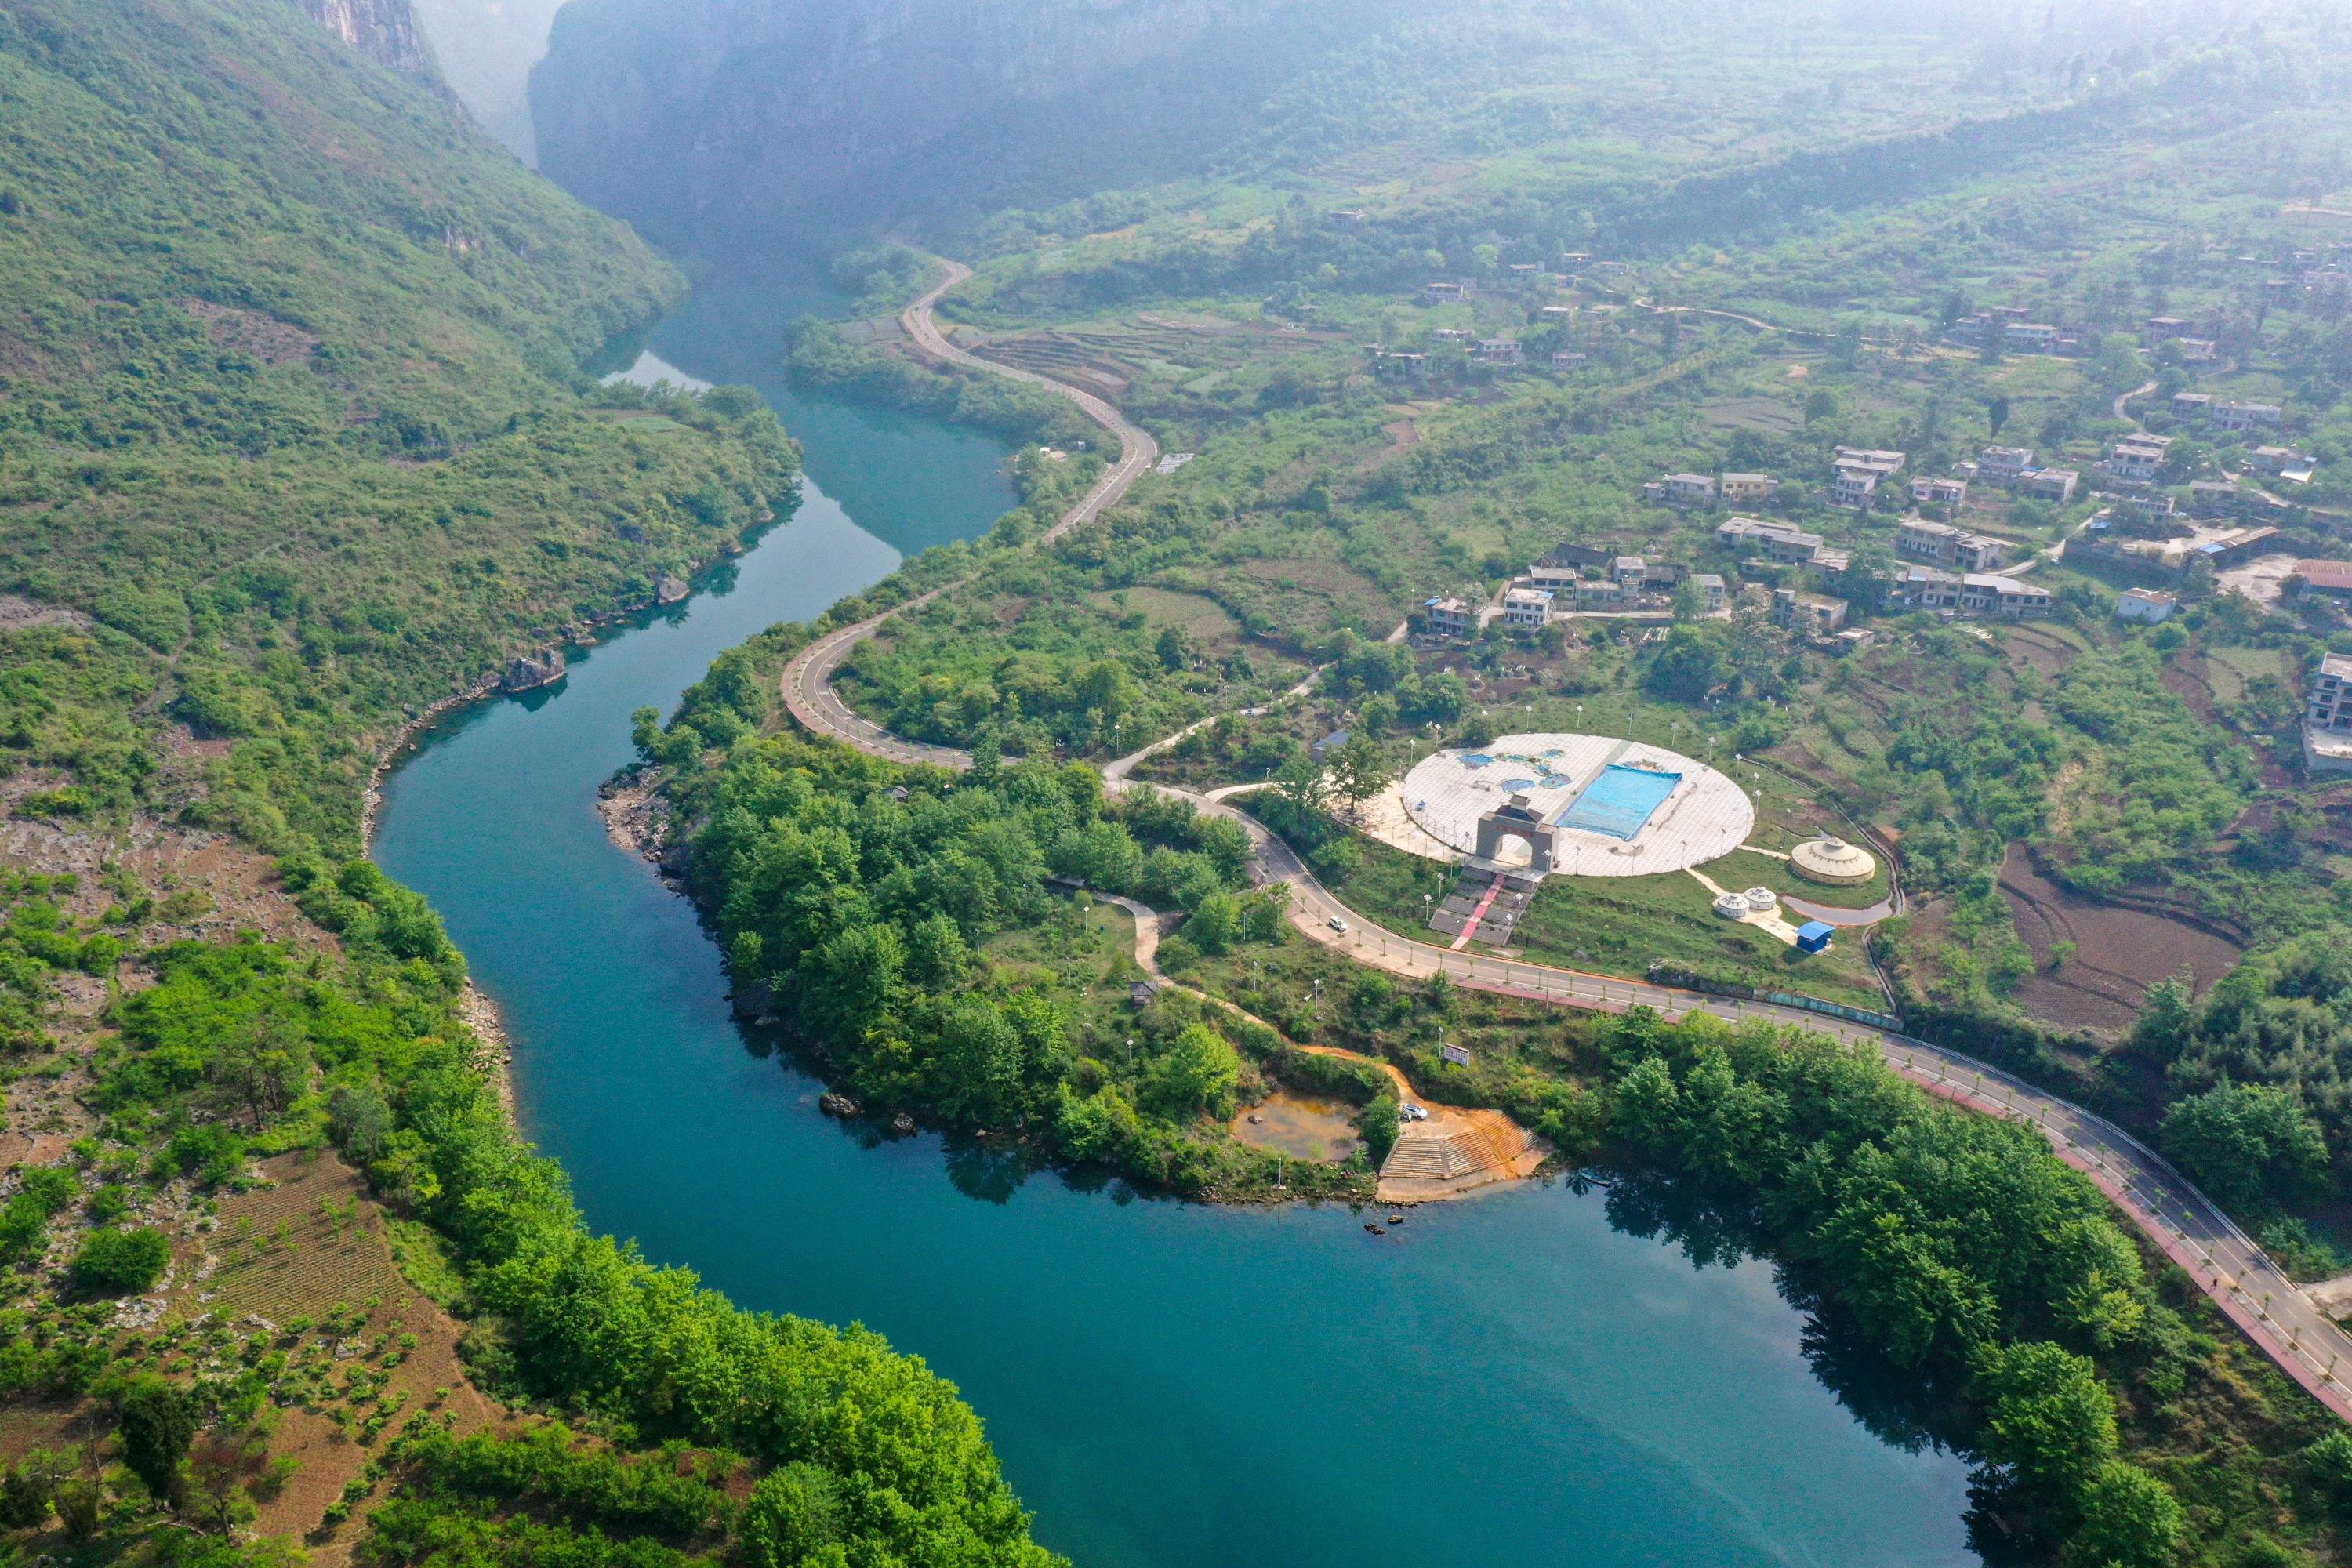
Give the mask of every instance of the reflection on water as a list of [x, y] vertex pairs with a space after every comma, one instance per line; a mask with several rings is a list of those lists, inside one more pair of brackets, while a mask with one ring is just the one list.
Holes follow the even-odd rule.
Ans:
[[378, 860], [431, 898], [511, 1026], [525, 1126], [568, 1170], [589, 1219], [756, 1307], [868, 1324], [955, 1381], [978, 1409], [1045, 1543], [1097, 1568], [1351, 1568], [1388, 1559], [1452, 1568], [1512, 1563], [1728, 1568], [1777, 1563], [1937, 1568], [1969, 1563], [1964, 1468], [1928, 1446], [1884, 1442], [1853, 1413], [1900, 1434], [1824, 1335], [1780, 1298], [1769, 1267], [1740, 1259], [1736, 1228], [1691, 1225], [1704, 1270], [1672, 1246], [1615, 1224], [1601, 1193], [1541, 1184], [1421, 1210], [1379, 1238], [1340, 1208], [1230, 1211], [1140, 1200], [1121, 1183], [1034, 1174], [1016, 1157], [927, 1136], [883, 1140], [821, 1115], [814, 1085], [781, 1055], [752, 1053], [730, 1016], [719, 957], [688, 908], [605, 837], [592, 807], [598, 784], [628, 761], [631, 710], [668, 707], [717, 654], [777, 620], [804, 618], [887, 573], [906, 550], [983, 531], [1008, 500], [989, 444], [916, 420], [793, 399], [772, 370], [781, 330], [818, 292], [770, 279], [715, 282], [641, 347], [705, 380], [759, 384], [806, 445], [810, 481], [799, 510], [698, 596], [577, 658], [562, 687], [454, 715], [389, 782]]

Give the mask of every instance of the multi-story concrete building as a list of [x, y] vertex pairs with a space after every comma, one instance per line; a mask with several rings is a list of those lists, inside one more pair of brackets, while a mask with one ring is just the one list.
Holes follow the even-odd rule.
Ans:
[[2047, 591], [2014, 577], [1998, 574], [1954, 574], [1927, 567], [1910, 567], [1899, 573], [1892, 584], [1895, 599], [1906, 608], [1937, 610], [2007, 619], [2036, 618], [2049, 614], [2052, 597]]
[[1749, 550], [1769, 561], [1796, 565], [1811, 560], [1825, 543], [1822, 535], [1795, 529], [1792, 525], [1748, 517], [1734, 517], [1716, 529], [1717, 539], [1732, 548]]
[[1898, 528], [1896, 545], [1898, 552], [1967, 571], [1995, 571], [2008, 563], [2010, 542], [1929, 520], [1907, 519]]
[[2077, 471], [2055, 468], [2040, 468], [2025, 477], [2021, 486], [2025, 494], [2033, 499], [2048, 500], [2063, 504], [2071, 500], [2079, 483], [2079, 475]]
[[2153, 482], [2160, 474], [2167, 461], [2169, 441], [2137, 437], [2116, 443], [2101, 465], [2112, 479], [2129, 484], [2146, 484]]
[[2251, 402], [2226, 401], [2212, 404], [2210, 417], [2212, 427], [2226, 432], [2242, 431], [2276, 426], [2283, 416], [2280, 405]]
[[1446, 596], [1433, 596], [1423, 603], [1423, 614], [1430, 629], [1437, 635], [1459, 637], [1474, 637], [1479, 629], [1478, 615], [1475, 607], [1460, 598]]
[[1510, 629], [1524, 631], [1538, 631], [1549, 625], [1553, 616], [1554, 595], [1549, 591], [1528, 588], [1511, 588], [1504, 596], [1501, 618]]
[[2352, 772], [2352, 655], [2326, 654], [2311, 680], [2303, 732], [2306, 766], [2315, 773]]
[[1875, 472], [1883, 478], [1890, 477], [1902, 469], [1907, 460], [1906, 454], [1895, 450], [1861, 448], [1844, 446], [1833, 447], [1833, 463], [1837, 466], [1862, 468]]
[[1638, 592], [1619, 579], [1610, 578], [1579, 580], [1574, 585], [1573, 591], [1576, 605], [1580, 609], [1596, 609], [1619, 607], [1634, 603]]
[[1828, 637], [1844, 626], [1850, 608], [1846, 600], [1780, 588], [1774, 591], [1773, 616], [1776, 623], [1815, 637]]
[[1871, 468], [1841, 464], [1836, 470], [1829, 496], [1832, 505], [1849, 510], [1863, 510], [1870, 504], [1882, 476]]
[[1644, 500], [1683, 510], [1699, 508], [1714, 503], [1717, 494], [1717, 482], [1712, 476], [1685, 472], [1667, 476], [1644, 485]]
[[2034, 468], [2032, 449], [2019, 447], [1990, 446], [1981, 450], [1978, 460], [1979, 477], [1988, 482], [2008, 485], [2019, 482]]

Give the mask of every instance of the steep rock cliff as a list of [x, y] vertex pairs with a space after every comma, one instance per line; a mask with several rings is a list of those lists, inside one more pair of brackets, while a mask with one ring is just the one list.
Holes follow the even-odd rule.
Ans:
[[432, 70], [432, 58], [408, 0], [299, 0], [306, 13], [358, 53], [378, 64], [411, 73], [426, 74]]
[[531, 108], [543, 169], [595, 205], [660, 229], [680, 221], [819, 206], [849, 194], [887, 205], [895, 184], [927, 183], [934, 195], [1002, 172], [971, 164], [955, 178], [912, 168], [946, 143], [1045, 140], [1060, 159], [1199, 155], [1267, 85], [1318, 55], [1338, 17], [1391, 9], [1391, 0], [572, 0], [557, 16], [548, 53], [532, 76]]

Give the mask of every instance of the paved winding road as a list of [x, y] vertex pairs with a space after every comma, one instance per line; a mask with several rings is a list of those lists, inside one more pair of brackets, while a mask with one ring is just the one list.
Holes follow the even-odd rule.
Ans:
[[[1452, 951], [1381, 930], [1333, 896], [1284, 843], [1230, 803], [1231, 789], [1206, 795], [1166, 788], [1207, 814], [1240, 823], [1254, 844], [1253, 876], [1263, 885], [1287, 885], [1291, 922], [1306, 936], [1352, 961], [1415, 978], [1444, 973], [1459, 984], [1499, 994], [1574, 1007], [1616, 1012], [1643, 1005], [1673, 1019], [1704, 1012], [1733, 1022], [1758, 1017], [1811, 1029], [1873, 1048], [1894, 1071], [1948, 1100], [1981, 1112], [2032, 1123], [2064, 1162], [2084, 1172], [2273, 1361], [2340, 1417], [2352, 1422], [2352, 1339], [2191, 1183], [2124, 1130], [1987, 1063], [1908, 1037], [1798, 1009], [1724, 998], [1525, 962]], [[927, 603], [946, 587], [814, 642], [787, 667], [782, 688], [790, 711], [805, 727], [880, 757], [962, 769], [971, 765], [968, 752], [901, 740], [850, 711], [831, 689], [831, 679], [849, 649], [899, 611]], [[1037, 384], [1068, 397], [1121, 441], [1121, 459], [1040, 542], [1051, 541], [1117, 500], [1155, 458], [1157, 446], [1104, 399], [1032, 373], [980, 360], [950, 344], [932, 324], [930, 310], [970, 270], [950, 261], [946, 280], [907, 310], [901, 320], [909, 336], [938, 358]], [[1131, 768], [1181, 733], [1112, 763], [1104, 775], [1107, 793], [1125, 794]]]
[[[961, 366], [1031, 384], [1067, 398], [1119, 441], [1119, 456], [1086, 494], [1032, 544], [1046, 545], [1088, 521], [1116, 501], [1158, 460], [1157, 443], [1103, 398], [1029, 371], [986, 362], [952, 344], [936, 327], [932, 310], [943, 295], [971, 276], [968, 266], [942, 259], [942, 280], [902, 311], [899, 322], [909, 338], [930, 357]], [[960, 770], [971, 766], [971, 754], [956, 749], [902, 740], [852, 711], [832, 689], [835, 677], [856, 645], [874, 636], [893, 616], [921, 606], [968, 581], [968, 577], [942, 586], [854, 625], [835, 630], [803, 648], [787, 668], [783, 679], [783, 697], [793, 717], [812, 731], [830, 734], [871, 753], [902, 763], [929, 764]]]

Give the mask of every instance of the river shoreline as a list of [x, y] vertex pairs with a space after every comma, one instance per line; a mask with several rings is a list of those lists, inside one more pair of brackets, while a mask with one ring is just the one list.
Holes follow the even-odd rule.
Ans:
[[[363, 795], [360, 827], [362, 855], [373, 856], [388, 777], [438, 722], [462, 709], [506, 694], [502, 671], [494, 668], [463, 689], [434, 701], [401, 725], [377, 751]], [[478, 1043], [473, 1062], [495, 1094], [508, 1124], [520, 1131], [512, 1067], [514, 1041], [499, 1006], [468, 974], [456, 1001], [458, 1014]], [[649, 860], [659, 860], [659, 830], [667, 817], [656, 810], [657, 796], [652, 785], [618, 792], [612, 801], [599, 799], [598, 808], [616, 846]], [[593, 647], [633, 618], [672, 607], [655, 600], [634, 607], [607, 611], [574, 626], [555, 646], [567, 648]], [[772, 508], [747, 537], [729, 536], [712, 557], [689, 568], [689, 584], [722, 561], [743, 556], [758, 534], [779, 521]], [[642, 827], [622, 828], [620, 816], [606, 815], [607, 805], [625, 797], [626, 808], [642, 816]], [[560, 675], [534, 690], [562, 683]]]
[[672, 819], [662, 789], [663, 779], [659, 773], [637, 769], [625, 770], [601, 788], [595, 808], [614, 846], [638, 858], [658, 865], [668, 847]]
[[[1672, 1558], [1705, 1568], [1755, 1561], [1758, 1510], [1769, 1508], [1769, 1542], [1820, 1563], [1871, 1561], [1856, 1543], [1895, 1536], [1918, 1543], [1913, 1568], [1965, 1568], [1965, 1473], [1956, 1462], [1889, 1449], [1855, 1423], [1792, 1349], [1798, 1329], [1761, 1264], [1700, 1272], [1655, 1240], [1612, 1230], [1599, 1199], [1540, 1180], [1417, 1212], [1377, 1236], [1346, 1205], [1175, 1203], [1098, 1172], [1044, 1170], [1014, 1142], [909, 1136], [824, 1114], [822, 1081], [730, 1005], [723, 962], [692, 901], [614, 857], [657, 847], [628, 736], [635, 710], [674, 707], [719, 654], [782, 620], [810, 624], [932, 544], [983, 534], [1002, 510], [1002, 451], [936, 428], [818, 405], [803, 412], [814, 465], [795, 522], [677, 615], [647, 616], [580, 663], [551, 698], [497, 703], [413, 732], [389, 760], [371, 841], [386, 873], [428, 897], [510, 1026], [516, 1096], [529, 1077], [530, 1141], [562, 1169], [587, 1221], [751, 1309], [866, 1326], [951, 1376], [978, 1407], [1045, 1543], [1082, 1563], [1216, 1568], [1238, 1536], [1305, 1568], [1402, 1550], [1451, 1563], [1522, 1549], [1528, 1531], [1568, 1540], [1597, 1568]], [[740, 289], [672, 333], [664, 348], [691, 373], [768, 383], [741, 374], [774, 291]], [[1754, 1331], [1690, 1335], [1675, 1312], [1628, 1312], [1625, 1302], [1664, 1300]], [[1377, 1476], [1433, 1464], [1443, 1501], [1401, 1494]], [[1524, 1432], [1496, 1422], [1495, 1390], [1547, 1415]], [[1423, 1379], [1395, 1364], [1401, 1344], [1463, 1375]]]
[[[781, 517], [774, 508], [762, 505], [761, 515], [740, 534], [729, 534], [719, 541], [712, 554], [688, 565], [687, 598], [664, 602], [659, 592], [641, 604], [605, 610], [568, 626], [555, 638], [534, 645], [562, 649], [593, 648], [631, 620], [675, 607], [699, 592], [699, 579], [723, 562], [740, 558], [755, 546], [761, 535], [789, 517], [799, 505], [802, 475], [795, 474], [792, 483], [793, 503]], [[362, 796], [360, 832], [362, 855], [373, 855], [383, 800], [383, 786], [389, 774], [436, 723], [460, 709], [506, 693], [503, 664], [478, 677], [470, 686], [433, 701], [402, 724], [377, 751]], [[561, 685], [568, 669], [520, 693]]]

